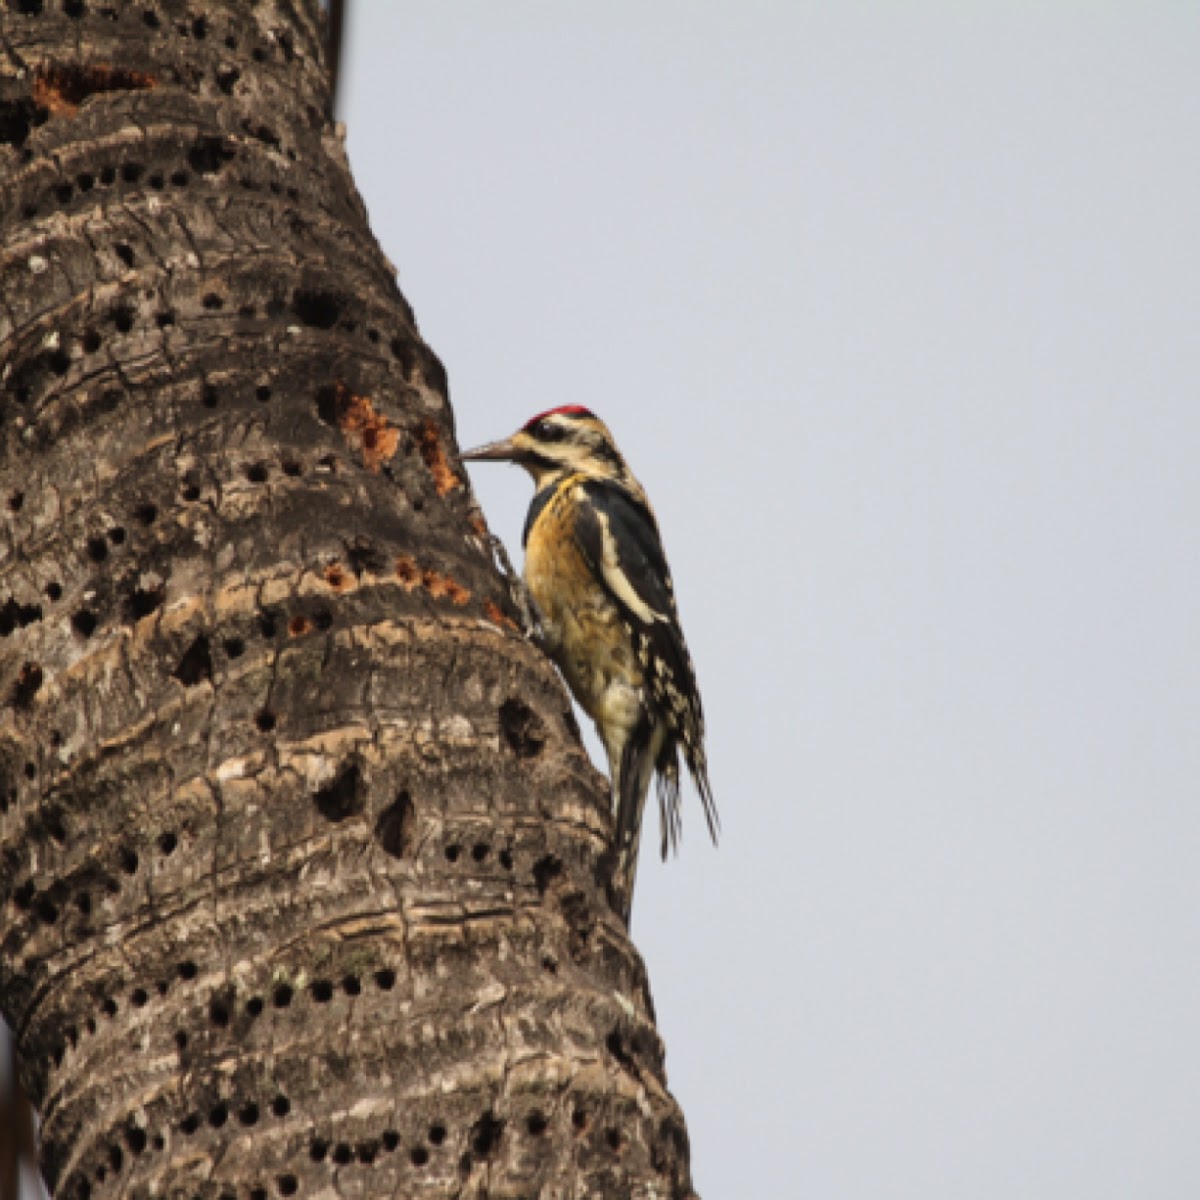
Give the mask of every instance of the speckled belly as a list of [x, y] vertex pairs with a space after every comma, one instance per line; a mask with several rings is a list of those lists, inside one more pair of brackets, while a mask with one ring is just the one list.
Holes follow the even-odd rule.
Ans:
[[609, 594], [597, 583], [574, 538], [564, 506], [551, 503], [543, 513], [527, 544], [525, 567], [526, 583], [542, 617], [547, 649], [562, 672], [577, 701], [599, 726], [607, 744], [619, 730], [629, 731], [636, 724], [641, 673], [633, 653], [631, 639]]

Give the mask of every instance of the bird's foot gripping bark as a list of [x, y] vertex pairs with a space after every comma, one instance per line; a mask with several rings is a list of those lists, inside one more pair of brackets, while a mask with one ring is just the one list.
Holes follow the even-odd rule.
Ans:
[[546, 652], [545, 627], [541, 612], [524, 582], [513, 567], [504, 544], [498, 537], [489, 533], [490, 547], [505, 578], [511, 600], [519, 615], [523, 634], [542, 650]]

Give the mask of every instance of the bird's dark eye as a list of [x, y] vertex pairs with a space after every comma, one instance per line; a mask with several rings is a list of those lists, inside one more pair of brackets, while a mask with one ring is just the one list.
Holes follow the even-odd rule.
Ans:
[[565, 440], [569, 435], [569, 430], [558, 424], [542, 418], [530, 426], [528, 431], [536, 440], [544, 442], [559, 442]]

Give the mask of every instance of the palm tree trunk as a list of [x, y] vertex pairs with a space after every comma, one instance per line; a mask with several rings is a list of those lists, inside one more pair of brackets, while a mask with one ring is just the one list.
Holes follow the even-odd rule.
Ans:
[[690, 1196], [684, 1120], [668, 1091], [644, 968], [611, 908], [607, 790], [582, 751], [558, 676], [523, 637], [454, 452], [445, 379], [367, 226], [328, 108], [319, 14], [313, 0], [8, 0], [0, 26], [0, 1008], [16, 1035], [23, 1082], [41, 1116], [42, 1171], [59, 1197], [532, 1196]]

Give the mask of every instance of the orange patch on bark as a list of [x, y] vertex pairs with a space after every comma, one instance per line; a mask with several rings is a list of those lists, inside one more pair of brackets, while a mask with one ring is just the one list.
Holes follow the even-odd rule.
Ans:
[[441, 443], [436, 423], [427, 417], [421, 424], [417, 433], [418, 446], [422, 457], [433, 478], [437, 494], [442, 495], [463, 485], [451, 467]]
[[500, 609], [493, 601], [489, 600], [484, 603], [484, 611], [487, 618], [495, 624], [511, 629], [515, 631], [517, 628], [516, 624], [505, 614]]
[[376, 411], [369, 397], [352, 393], [345, 383], [339, 380], [332, 388], [333, 415], [334, 421], [352, 443], [360, 449], [364, 467], [375, 473], [398, 452], [400, 433], [385, 415]]
[[447, 597], [457, 606], [463, 606], [467, 604], [470, 598], [470, 592], [450, 577], [429, 569], [423, 571], [422, 582], [431, 595], [436, 598]]
[[98, 64], [89, 65], [73, 64], [69, 65], [54, 65], [35, 68], [32, 93], [34, 102], [54, 116], [72, 115], [89, 95], [103, 92], [145, 90], [157, 86], [158, 80], [154, 75]]
[[333, 562], [326, 567], [323, 573], [324, 579], [331, 588], [337, 592], [345, 591], [349, 585], [349, 580], [347, 574], [339, 562]]
[[288, 628], [289, 635], [294, 637], [301, 636], [308, 632], [311, 628], [311, 624], [308, 619], [302, 616], [295, 616], [289, 621]]
[[397, 557], [395, 564], [395, 574], [398, 581], [408, 592], [422, 586], [433, 598], [449, 598], [456, 606], [464, 606], [470, 601], [471, 592], [449, 576], [428, 568], [422, 569], [411, 557], [402, 555]]
[[420, 582], [420, 572], [414, 560], [406, 556], [399, 556], [396, 561], [395, 568], [396, 577], [406, 590], [411, 590]]
[[480, 537], [486, 540], [490, 534], [482, 515], [476, 512], [471, 512], [468, 517], [468, 522], [475, 533]]

